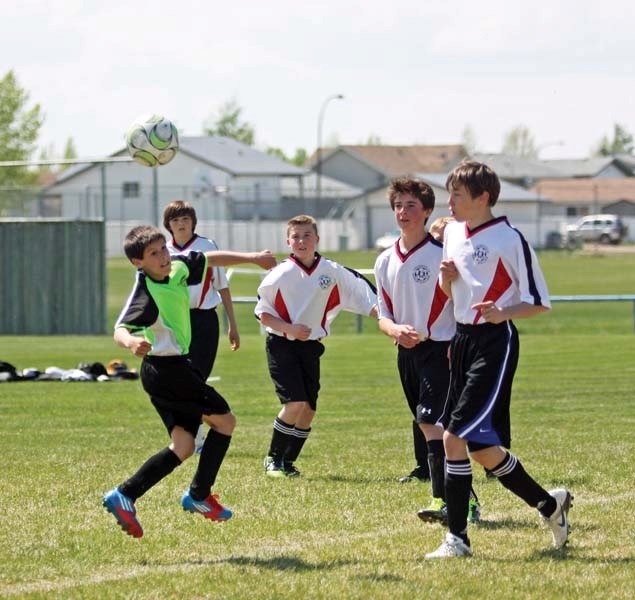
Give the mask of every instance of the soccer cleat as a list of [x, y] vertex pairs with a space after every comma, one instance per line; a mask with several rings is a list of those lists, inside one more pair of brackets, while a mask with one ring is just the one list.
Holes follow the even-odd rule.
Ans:
[[184, 510], [193, 513], [198, 513], [209, 519], [216, 521], [228, 521], [233, 515], [232, 511], [222, 506], [218, 501], [218, 496], [214, 494], [210, 494], [205, 500], [196, 500], [191, 497], [189, 489], [182, 495], [181, 504]]
[[431, 502], [429, 506], [418, 511], [417, 515], [423, 522], [433, 522], [447, 524], [447, 506], [444, 500], [440, 498], [432, 498]]
[[136, 517], [136, 511], [133, 500], [123, 494], [116, 488], [104, 494], [102, 505], [113, 515], [114, 515], [124, 532], [136, 538], [141, 538], [143, 535], [143, 530], [139, 522]]
[[549, 517], [541, 516], [545, 524], [551, 529], [552, 535], [552, 543], [555, 549], [561, 549], [567, 543], [569, 534], [568, 517], [568, 512], [572, 504], [573, 497], [568, 490], [562, 488], [549, 491], [549, 493], [556, 501], [557, 506], [553, 514]]
[[464, 542], [461, 538], [448, 532], [446, 535], [445, 539], [439, 548], [433, 552], [426, 554], [425, 558], [428, 559], [444, 558], [463, 557], [468, 557], [473, 556], [469, 545]]
[[399, 478], [399, 483], [408, 483], [413, 481], [418, 482], [425, 482], [430, 480], [429, 471], [424, 469], [420, 466], [416, 466], [408, 475]]
[[288, 473], [285, 469], [284, 465], [281, 461], [273, 460], [266, 465], [265, 472], [268, 477], [277, 478], [284, 478], [288, 476]]
[[274, 458], [271, 456], [269, 455], [264, 458], [263, 463], [264, 470], [267, 471], [268, 468], [270, 464], [274, 462]]
[[286, 462], [286, 460], [283, 464], [283, 468], [286, 473], [287, 478], [288, 477], [298, 477], [301, 475], [300, 471], [296, 468], [292, 462]]

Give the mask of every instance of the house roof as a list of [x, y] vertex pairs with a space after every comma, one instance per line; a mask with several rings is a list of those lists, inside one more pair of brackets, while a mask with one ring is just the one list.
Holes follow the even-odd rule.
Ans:
[[[519, 186], [501, 179], [501, 188], [499, 200], [504, 201], [537, 202], [546, 202], [549, 200], [543, 197], [534, 192]], [[447, 177], [446, 173], [419, 173], [414, 175], [434, 187], [445, 189]]]
[[620, 200], [626, 200], [635, 201], [635, 177], [633, 178], [604, 178], [586, 179], [574, 178], [550, 180], [542, 180], [531, 189], [536, 193], [546, 197], [555, 202], [571, 202], [591, 204], [597, 202], [612, 202]]
[[[361, 188], [343, 182], [322, 174], [320, 183], [321, 189], [321, 198], [352, 198], [360, 196], [363, 191]], [[281, 180], [280, 187], [283, 196], [294, 197], [299, 195], [300, 188], [298, 178], [285, 178]], [[314, 194], [317, 187], [317, 175], [313, 172], [309, 172], [302, 177], [302, 184], [306, 195]]]
[[[182, 136], [180, 140], [180, 153], [186, 154], [208, 165], [224, 171], [233, 176], [301, 176], [306, 173], [306, 169], [290, 164], [274, 156], [265, 153], [233, 139], [219, 136]], [[89, 169], [96, 167], [98, 163], [94, 162], [75, 166], [64, 171], [57, 179], [55, 183], [62, 183]], [[122, 156], [126, 154], [126, 148], [121, 148], [108, 157]]]
[[617, 154], [614, 158], [618, 164], [622, 166], [624, 169], [629, 171], [632, 176], [635, 176], [635, 155], [629, 154]]
[[216, 136], [185, 136], [180, 139], [180, 149], [186, 153], [234, 175], [246, 176], [251, 175], [265, 175], [298, 176], [305, 174], [306, 170], [286, 162], [276, 157], [256, 149], [231, 138]]
[[[462, 145], [415, 145], [405, 146], [383, 145], [341, 145], [322, 154], [322, 162], [339, 152], [345, 152], [367, 164], [387, 176], [391, 177], [422, 172], [440, 172], [452, 167], [467, 155]], [[309, 165], [314, 165], [317, 158], [316, 153], [307, 161]]]
[[492, 154], [478, 153], [473, 156], [473, 159], [486, 164], [494, 170], [501, 179], [520, 180], [525, 180], [534, 181], [538, 179], [549, 178], [555, 178], [561, 176], [561, 172], [557, 168], [537, 159], [530, 159], [504, 154]]
[[632, 169], [625, 168], [616, 157], [610, 156], [602, 157], [595, 157], [579, 159], [554, 159], [542, 161], [543, 163], [556, 169], [562, 177], [570, 178], [583, 177], [595, 177], [605, 169], [613, 164], [627, 175], [632, 175]]

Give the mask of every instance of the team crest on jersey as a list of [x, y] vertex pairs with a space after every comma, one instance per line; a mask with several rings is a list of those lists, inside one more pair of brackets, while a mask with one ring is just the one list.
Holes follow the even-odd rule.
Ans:
[[424, 265], [419, 265], [414, 268], [412, 272], [412, 276], [415, 282], [419, 283], [423, 283], [429, 280], [431, 275], [430, 271], [428, 267]]
[[330, 276], [326, 275], [321, 275], [319, 278], [319, 285], [321, 289], [327, 289], [331, 286], [332, 282], [332, 278]]
[[474, 261], [478, 264], [484, 264], [488, 260], [489, 252], [487, 247], [483, 245], [479, 245], [474, 248], [472, 255]]

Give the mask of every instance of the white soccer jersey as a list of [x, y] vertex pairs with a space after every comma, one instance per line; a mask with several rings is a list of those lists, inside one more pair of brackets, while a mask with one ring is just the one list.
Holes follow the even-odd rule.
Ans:
[[437, 341], [449, 341], [455, 332], [455, 322], [451, 302], [440, 287], [438, 277], [440, 264], [443, 254], [443, 249], [441, 244], [429, 235], [422, 242], [405, 254], [400, 251], [398, 242], [380, 254], [376, 261], [374, 269], [377, 286], [379, 317], [390, 319], [396, 323], [410, 325], [416, 329], [421, 340], [430, 339]]
[[[290, 323], [307, 325], [311, 330], [309, 339], [313, 340], [325, 337], [329, 334], [331, 324], [341, 309], [368, 316], [378, 301], [371, 284], [358, 273], [352, 271], [333, 261], [316, 254], [315, 263], [308, 269], [292, 255], [283, 261], [266, 275], [258, 288], [258, 301], [254, 311], [258, 319], [265, 312]], [[268, 332], [283, 337], [282, 333], [267, 327]]]
[[[202, 282], [198, 285], [189, 287], [190, 301], [190, 308], [207, 309], [215, 308], [222, 300], [217, 290], [228, 288], [228, 283], [224, 268], [208, 266], [207, 272]], [[213, 240], [194, 234], [192, 238], [183, 246], [178, 246], [173, 238], [167, 241], [167, 247], [171, 255], [189, 255], [191, 251], [203, 252], [220, 250], [214, 240]]]
[[490, 301], [503, 308], [523, 302], [538, 306], [551, 307], [546, 283], [533, 250], [519, 231], [511, 226], [506, 217], [498, 217], [470, 231], [464, 222], [454, 222], [447, 225], [444, 236], [444, 258], [452, 259], [460, 275], [452, 284], [452, 294], [456, 322], [467, 324], [479, 324], [485, 322], [480, 312], [470, 308], [476, 303]]

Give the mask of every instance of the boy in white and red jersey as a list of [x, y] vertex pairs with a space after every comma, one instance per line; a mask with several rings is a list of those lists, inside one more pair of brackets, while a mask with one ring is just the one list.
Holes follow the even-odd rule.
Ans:
[[[437, 280], [443, 253], [442, 244], [427, 231], [426, 225], [435, 205], [434, 191], [426, 182], [412, 178], [400, 178], [392, 181], [388, 189], [388, 198], [401, 234], [393, 247], [387, 249], [377, 257], [374, 269], [378, 292], [379, 329], [393, 340], [397, 348], [397, 364], [402, 385], [413, 419], [413, 438], [417, 463], [414, 474], [427, 464], [432, 490], [432, 499], [429, 506], [419, 511], [418, 516], [425, 521], [446, 521], [444, 478], [444, 466], [443, 429], [438, 422], [443, 410], [449, 383], [448, 347], [456, 328], [451, 302]], [[471, 519], [478, 520], [478, 505], [473, 499]]]
[[[217, 352], [219, 339], [219, 320], [215, 309], [222, 303], [228, 321], [228, 338], [232, 352], [240, 348], [240, 339], [234, 313], [230, 289], [224, 268], [209, 266], [201, 284], [189, 287], [190, 299], [190, 315], [192, 327], [192, 339], [189, 356], [206, 381], [211, 373]], [[187, 255], [194, 251], [203, 252], [220, 250], [215, 241], [199, 235], [195, 231], [197, 220], [195, 209], [191, 204], [178, 200], [170, 203], [165, 207], [163, 215], [163, 224], [172, 237], [166, 241], [170, 255]]]
[[448, 208], [457, 221], [446, 226], [444, 241], [444, 257], [440, 272], [441, 287], [453, 301], [457, 330], [451, 344], [451, 374], [449, 394], [441, 421], [445, 429], [446, 474], [445, 487], [449, 530], [441, 547], [425, 556], [430, 559], [472, 555], [467, 530], [468, 502], [472, 479], [472, 471], [468, 454], [497, 477], [502, 484], [532, 507], [537, 508], [543, 520], [551, 530], [554, 548], [562, 548], [568, 540], [568, 512], [572, 498], [569, 491], [562, 488], [548, 492], [529, 476], [517, 458], [508, 451], [510, 439], [510, 417], [509, 410], [512, 382], [518, 360], [519, 339], [512, 319], [527, 318], [548, 311], [551, 307], [546, 284], [534, 252], [520, 232], [511, 226], [505, 217], [494, 217], [492, 211], [501, 190], [498, 176], [486, 165], [473, 161], [466, 161], [457, 166], [448, 177], [446, 186], [449, 193]]
[[329, 334], [331, 324], [341, 309], [369, 316], [377, 317], [375, 288], [358, 273], [320, 255], [316, 251], [319, 238], [315, 218], [300, 214], [289, 221], [287, 227], [287, 242], [292, 254], [268, 274], [259, 287], [255, 314], [267, 331], [266, 352], [269, 371], [282, 407], [274, 422], [270, 448], [264, 464], [267, 475], [273, 477], [299, 476], [294, 464], [311, 430], [311, 424], [315, 415], [320, 384], [320, 358], [325, 349], [320, 340]]
[[[190, 303], [190, 317], [192, 333], [189, 355], [190, 359], [205, 381], [210, 377], [216, 357], [219, 341], [219, 320], [216, 308], [222, 302], [228, 325], [228, 338], [232, 352], [240, 348], [240, 338], [236, 321], [229, 284], [223, 267], [209, 265], [201, 283], [189, 287]], [[192, 252], [204, 252], [220, 250], [215, 241], [201, 236], [195, 233], [197, 222], [196, 212], [192, 204], [180, 200], [169, 203], [165, 208], [163, 215], [163, 224], [172, 237], [167, 240], [167, 248], [172, 256], [188, 255]], [[205, 438], [204, 428], [202, 424], [196, 438], [196, 452], [200, 454]]]

